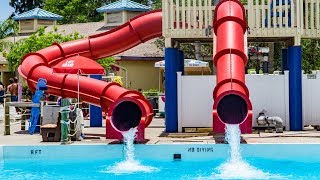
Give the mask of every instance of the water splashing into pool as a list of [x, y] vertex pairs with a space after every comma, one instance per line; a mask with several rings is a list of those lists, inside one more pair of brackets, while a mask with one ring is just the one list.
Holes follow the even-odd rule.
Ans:
[[123, 137], [124, 137], [125, 151], [125, 155], [126, 161], [134, 161], [135, 157], [134, 159], [134, 140], [136, 135], [137, 129], [138, 128], [131, 128], [129, 131], [125, 132], [122, 133]]
[[270, 173], [266, 173], [252, 166], [242, 159], [240, 146], [241, 134], [240, 129], [238, 124], [226, 124], [226, 128], [225, 139], [228, 143], [230, 148], [230, 154], [229, 159], [225, 162], [223, 163], [215, 169], [218, 173], [213, 174], [213, 178], [216, 179], [264, 179], [277, 178], [281, 178], [281, 176], [275, 175], [271, 175]]
[[125, 160], [118, 163], [113, 166], [108, 168], [106, 172], [116, 174], [127, 174], [141, 172], [150, 173], [158, 170], [157, 168], [149, 166], [145, 166], [141, 164], [138, 160], [135, 160], [135, 156], [134, 151], [135, 150], [134, 145], [134, 140], [136, 135], [137, 129], [138, 128], [132, 128], [128, 131], [122, 133], [124, 140], [125, 148], [124, 146]]

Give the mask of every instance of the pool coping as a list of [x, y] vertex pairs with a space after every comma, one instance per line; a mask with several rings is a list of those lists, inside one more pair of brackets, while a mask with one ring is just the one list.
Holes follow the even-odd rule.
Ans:
[[[0, 145], [0, 162], [3, 161], [16, 159], [31, 160], [47, 160], [63, 158], [64, 159], [76, 159], [83, 158], [92, 160], [103, 159], [123, 159], [125, 156], [123, 145], [109, 145], [100, 143], [102, 144], [83, 144], [61, 145]], [[226, 144], [153, 144], [141, 145], [139, 144], [135, 146], [135, 156], [139, 159], [150, 159], [160, 161], [171, 161], [175, 159], [175, 156], [179, 157], [183, 160], [190, 161], [206, 161], [221, 158], [225, 159], [228, 158], [229, 146]], [[276, 144], [270, 143], [260, 144], [242, 144], [241, 149], [242, 155], [246, 158], [254, 157], [286, 160], [291, 159], [297, 161], [306, 161], [320, 162], [320, 144], [316, 143], [310, 144], [293, 143], [287, 144]]]

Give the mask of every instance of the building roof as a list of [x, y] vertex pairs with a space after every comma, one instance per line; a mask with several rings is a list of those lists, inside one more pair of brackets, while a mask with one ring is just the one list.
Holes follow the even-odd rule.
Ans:
[[20, 14], [13, 17], [14, 20], [18, 20], [35, 19], [53, 20], [61, 20], [63, 17], [59, 15], [55, 14], [51, 12], [49, 12], [40, 8], [35, 8], [33, 9], [28, 11]]
[[134, 2], [130, 0], [120, 0], [113, 3], [109, 4], [106, 5], [96, 9], [99, 12], [112, 12], [125, 10], [130, 11], [147, 11], [151, 9], [150, 7], [140, 4], [136, 2]]
[[103, 32], [107, 30], [104, 27], [104, 22], [102, 21], [100, 22], [92, 22], [84, 23], [68, 24], [56, 25], [52, 25], [48, 26], [45, 30], [45, 32], [49, 32], [54, 31], [55, 27], [57, 28], [58, 33], [62, 34], [63, 35], [67, 35], [77, 32], [81, 35], [85, 37]]
[[142, 43], [128, 50], [118, 54], [114, 56], [116, 59], [121, 60], [156, 60], [163, 59], [164, 55], [164, 54], [163, 50], [159, 49], [155, 44], [156, 39], [152, 39], [144, 43]]

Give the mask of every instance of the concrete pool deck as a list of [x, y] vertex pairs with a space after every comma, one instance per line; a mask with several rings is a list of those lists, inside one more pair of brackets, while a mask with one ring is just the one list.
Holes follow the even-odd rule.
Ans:
[[[148, 140], [145, 144], [206, 144], [223, 143], [224, 135], [222, 134], [212, 134], [207, 131], [199, 133], [200, 132], [180, 133], [164, 133], [164, 119], [155, 118], [148, 128], [146, 129], [145, 136]], [[243, 142], [244, 143], [252, 144], [257, 143], [313, 143], [320, 144], [320, 131], [311, 130], [299, 131], [298, 132], [286, 131], [283, 133], [268, 133], [262, 132], [250, 134], [241, 134]], [[3, 122], [0, 122], [0, 145], [23, 145], [60, 144], [60, 142], [42, 142], [42, 138], [40, 134], [29, 135], [27, 131], [20, 131], [20, 122], [11, 122], [11, 135], [4, 136], [4, 126]], [[105, 138], [105, 127], [91, 128], [85, 128], [86, 139], [82, 141], [76, 141], [72, 143], [79, 144], [84, 144], [105, 143], [107, 144], [118, 143], [118, 141]], [[90, 124], [87, 120], [85, 124]]]

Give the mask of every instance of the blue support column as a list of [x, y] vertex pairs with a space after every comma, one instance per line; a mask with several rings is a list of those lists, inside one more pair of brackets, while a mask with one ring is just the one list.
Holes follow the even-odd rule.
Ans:
[[177, 72], [179, 64], [179, 50], [176, 48], [166, 48], [165, 51], [165, 78], [166, 76], [165, 85], [165, 112], [166, 132], [177, 132], [178, 130], [178, 122], [177, 101]]
[[282, 60], [281, 69], [283, 75], [284, 73], [284, 71], [289, 70], [288, 63], [288, 49], [282, 49]]
[[[89, 106], [90, 116], [90, 127], [102, 127], [102, 109], [99, 107], [92, 105]], [[90, 75], [90, 78], [101, 80], [102, 80], [102, 76], [100, 75]]]
[[302, 104], [302, 66], [302, 50], [301, 46], [290, 46], [288, 49], [289, 72], [289, 103], [290, 125], [290, 130], [293, 131], [300, 131], [303, 129]]

